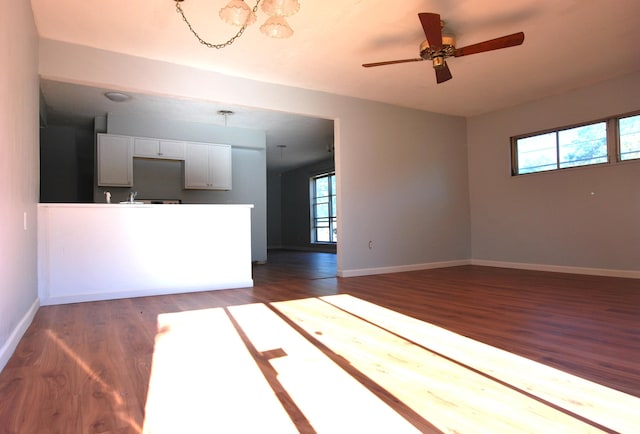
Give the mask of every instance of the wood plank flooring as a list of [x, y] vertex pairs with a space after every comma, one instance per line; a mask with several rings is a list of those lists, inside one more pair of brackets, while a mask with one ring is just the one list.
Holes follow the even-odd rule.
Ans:
[[270, 252], [268, 264], [254, 266], [254, 287], [240, 289], [41, 307], [0, 377], [0, 433], [113, 433], [288, 432], [634, 432], [640, 424], [640, 280], [598, 277], [471, 266], [339, 279], [335, 277], [335, 255], [303, 252]]

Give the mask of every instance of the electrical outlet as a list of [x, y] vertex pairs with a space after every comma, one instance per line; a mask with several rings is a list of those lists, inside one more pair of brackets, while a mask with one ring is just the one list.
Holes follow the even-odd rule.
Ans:
[[28, 220], [27, 216], [27, 212], [25, 211], [23, 214], [23, 227], [26, 232], [28, 229], [28, 223], [27, 225]]

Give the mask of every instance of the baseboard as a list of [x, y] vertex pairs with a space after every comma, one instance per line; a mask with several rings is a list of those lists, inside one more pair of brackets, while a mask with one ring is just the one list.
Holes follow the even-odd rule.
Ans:
[[337, 274], [340, 277], [351, 277], [371, 275], [394, 273], [414, 271], [459, 266], [466, 265], [470, 265], [472, 261], [464, 259], [466, 260], [460, 260], [446, 261], [427, 263], [397, 266], [381, 267], [361, 269], [339, 270]]
[[65, 304], [85, 302], [111, 300], [127, 298], [133, 298], [162, 295], [179, 294], [184, 293], [243, 288], [254, 287], [253, 279], [248, 280], [228, 282], [213, 286], [186, 288], [181, 288], [179, 291], [173, 288], [165, 289], [151, 289], [131, 291], [112, 292], [100, 293], [79, 294], [41, 298], [39, 303], [43, 306]]
[[392, 273], [423, 270], [466, 265], [472, 265], [540, 271], [612, 277], [629, 278], [640, 279], [640, 271], [634, 270], [607, 269], [570, 266], [563, 266], [540, 264], [518, 263], [512, 262], [472, 259], [459, 260], [398, 266], [343, 270], [339, 270], [337, 274], [340, 277], [351, 277]]
[[36, 299], [28, 310], [23, 316], [9, 336], [7, 340], [0, 350], [0, 373], [4, 368], [13, 354], [19, 342], [32, 322], [40, 306], [38, 298]]
[[553, 272], [611, 277], [631, 278], [640, 279], [640, 271], [634, 270], [605, 269], [584, 267], [551, 265], [539, 264], [520, 263], [486, 260], [473, 259], [469, 262], [474, 265], [494, 267]]

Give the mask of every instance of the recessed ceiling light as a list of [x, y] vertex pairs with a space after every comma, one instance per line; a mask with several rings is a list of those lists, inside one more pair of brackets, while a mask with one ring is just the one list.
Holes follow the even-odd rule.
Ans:
[[109, 91], [111, 92], [106, 92], [105, 91], [104, 96], [110, 100], [116, 102], [123, 102], [128, 100], [131, 99], [131, 96], [120, 92], [115, 92]]

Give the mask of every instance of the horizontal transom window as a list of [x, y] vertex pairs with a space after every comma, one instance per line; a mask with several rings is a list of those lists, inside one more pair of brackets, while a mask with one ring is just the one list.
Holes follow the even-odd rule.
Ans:
[[622, 161], [640, 158], [640, 114], [635, 115], [615, 117], [580, 125], [560, 128], [542, 132], [512, 137], [511, 142], [512, 168], [512, 175], [517, 175], [561, 169], [580, 166], [603, 164], [613, 161]]
[[640, 159], [640, 115], [622, 117], [618, 119], [620, 159], [623, 160]]

